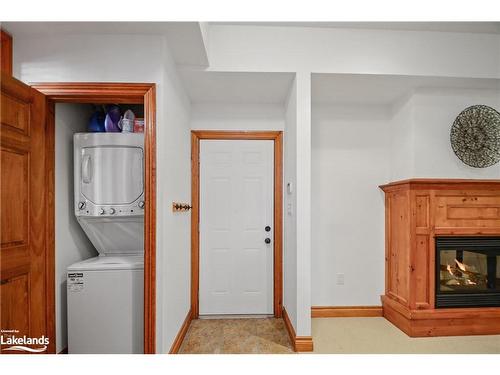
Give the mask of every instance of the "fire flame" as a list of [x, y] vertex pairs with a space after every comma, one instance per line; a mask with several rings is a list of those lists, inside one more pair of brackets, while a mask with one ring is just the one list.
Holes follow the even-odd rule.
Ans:
[[447, 264], [447, 270], [450, 274], [450, 275], [454, 276], [452, 271], [451, 266], [450, 264]]
[[464, 263], [459, 262], [456, 258], [455, 261], [457, 265], [461, 271], [466, 271], [466, 267], [465, 267]]
[[446, 271], [452, 276], [447, 278], [443, 276], [441, 282], [443, 285], [452, 286], [473, 286], [486, 284], [487, 280], [487, 277], [481, 273], [476, 271], [474, 266], [467, 265], [459, 260], [455, 259], [451, 264], [446, 264]]

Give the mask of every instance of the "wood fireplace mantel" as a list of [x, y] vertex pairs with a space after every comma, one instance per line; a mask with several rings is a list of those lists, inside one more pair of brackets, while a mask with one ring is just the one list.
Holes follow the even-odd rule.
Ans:
[[382, 298], [384, 316], [411, 337], [486, 334], [500, 334], [500, 308], [435, 308], [435, 236], [500, 236], [500, 180], [430, 179], [410, 179], [390, 183], [379, 187], [385, 192], [386, 269], [385, 274], [385, 294]]

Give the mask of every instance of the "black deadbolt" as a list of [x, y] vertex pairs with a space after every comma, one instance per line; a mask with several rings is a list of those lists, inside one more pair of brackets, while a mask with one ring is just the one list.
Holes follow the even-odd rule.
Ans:
[[270, 238], [266, 238], [265, 241], [266, 244], [270, 244], [271, 243], [271, 239]]
[[268, 232], [272, 229], [271, 228], [270, 226], [266, 226], [265, 229], [266, 232]]

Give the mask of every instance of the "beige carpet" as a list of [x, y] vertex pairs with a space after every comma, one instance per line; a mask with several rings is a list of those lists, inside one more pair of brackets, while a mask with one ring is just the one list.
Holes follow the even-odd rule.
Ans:
[[383, 318], [313, 318], [312, 323], [312, 333], [315, 353], [350, 354], [361, 354], [402, 353], [409, 354], [414, 353], [439, 354], [472, 353], [476, 354], [489, 353], [500, 353], [500, 335], [447, 337], [417, 338], [409, 337], [389, 322]]

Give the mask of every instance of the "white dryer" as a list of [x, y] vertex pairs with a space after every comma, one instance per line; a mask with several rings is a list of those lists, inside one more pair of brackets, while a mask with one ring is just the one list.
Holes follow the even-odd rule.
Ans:
[[144, 225], [144, 134], [118, 133], [79, 133], [74, 135], [74, 180], [75, 214], [82, 228], [99, 253], [99, 256], [68, 266], [67, 290], [68, 296], [68, 353], [143, 353], [143, 277]]
[[111, 255], [142, 254], [144, 243], [144, 137], [142, 133], [76, 133], [74, 137], [74, 172], [75, 214], [80, 224], [100, 255]]

